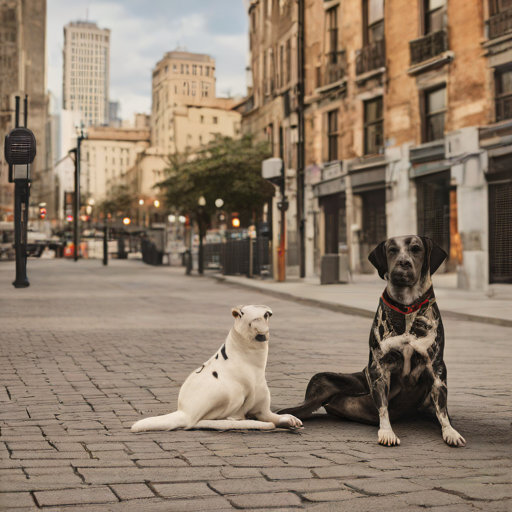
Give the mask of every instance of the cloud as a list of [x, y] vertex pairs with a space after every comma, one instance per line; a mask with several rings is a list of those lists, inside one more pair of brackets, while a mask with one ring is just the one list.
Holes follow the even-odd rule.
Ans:
[[245, 73], [247, 46], [247, 20], [242, 0], [154, 0], [150, 2], [138, 0], [89, 1], [85, 0], [48, 0], [47, 30], [48, 72], [48, 87], [60, 103], [62, 92], [62, 62], [63, 28], [68, 22], [88, 18], [102, 28], [109, 28], [111, 32], [110, 75], [110, 99], [120, 101], [122, 118], [130, 118], [134, 112], [151, 111], [151, 71], [165, 53], [175, 49], [178, 44], [186, 46], [189, 51], [208, 54], [216, 59], [217, 93], [221, 95], [229, 90], [233, 94], [246, 94]]

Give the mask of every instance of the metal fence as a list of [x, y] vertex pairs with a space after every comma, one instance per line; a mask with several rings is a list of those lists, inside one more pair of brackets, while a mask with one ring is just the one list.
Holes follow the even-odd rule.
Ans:
[[221, 261], [222, 271], [223, 275], [260, 275], [269, 271], [270, 263], [269, 238], [265, 237], [259, 237], [254, 239], [229, 240], [222, 244]]

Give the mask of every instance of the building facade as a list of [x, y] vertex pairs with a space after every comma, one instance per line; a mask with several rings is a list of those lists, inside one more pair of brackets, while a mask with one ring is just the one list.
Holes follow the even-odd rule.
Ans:
[[83, 121], [85, 126], [109, 124], [109, 67], [110, 45], [110, 29], [99, 29], [96, 24], [91, 22], [78, 21], [67, 24], [64, 28], [63, 71], [63, 109], [81, 112]]
[[[285, 216], [286, 230], [285, 238], [287, 275], [299, 275], [299, 230], [297, 216], [297, 144], [299, 135], [298, 124], [298, 92], [299, 74], [298, 63], [299, 3], [292, 0], [273, 1], [269, 0], [251, 0], [248, 6], [249, 28], [249, 68], [250, 78], [247, 98], [236, 107], [242, 115], [242, 132], [253, 134], [257, 141], [266, 140], [270, 143], [273, 156], [283, 159], [285, 178], [285, 193], [289, 206]], [[271, 205], [268, 220], [272, 219], [273, 269], [277, 273], [277, 248], [280, 244], [281, 218], [277, 205], [282, 199], [276, 189], [276, 195]]]
[[82, 194], [86, 196], [87, 201], [93, 200], [93, 204], [98, 204], [109, 196], [110, 191], [117, 185], [126, 184], [129, 169], [134, 166], [138, 157], [150, 144], [150, 134], [149, 127], [139, 128], [90, 127], [87, 133], [87, 138], [82, 143], [82, 165], [81, 188]]
[[[440, 271], [455, 272], [460, 289], [484, 290], [492, 283], [512, 283], [512, 162], [511, 153], [512, 87], [512, 3], [507, 0], [424, 0], [411, 2], [406, 0], [304, 0], [305, 18], [304, 62], [306, 183], [306, 274], [319, 276], [325, 255], [341, 254], [353, 273], [374, 273], [366, 257], [376, 244], [388, 237], [413, 233], [430, 237], [446, 250], [450, 257]], [[256, 58], [253, 30], [277, 31], [283, 20], [268, 18], [265, 25], [252, 12], [278, 12], [287, 2], [253, 1], [250, 8], [252, 53], [254, 85], [251, 97], [256, 104], [263, 96], [258, 93], [261, 53]], [[261, 127], [253, 125], [255, 111], [248, 109], [243, 118], [243, 130], [261, 134]], [[279, 66], [271, 66], [266, 76], [280, 84]], [[278, 100], [271, 115], [278, 119], [282, 112]], [[284, 94], [277, 92], [284, 105]]]
[[[50, 171], [47, 167], [46, 145], [48, 101], [46, 94], [46, 71], [45, 67], [46, 31], [46, 0], [0, 0], [0, 170], [0, 220], [12, 220], [14, 202], [13, 185], [8, 183], [8, 166], [4, 159], [4, 135], [15, 126], [14, 112], [16, 94], [22, 98], [28, 95], [28, 126], [34, 133], [37, 143], [37, 155], [31, 167], [32, 181], [31, 204], [37, 205], [42, 202], [51, 202], [52, 187], [49, 179]], [[23, 124], [23, 110], [21, 111], [20, 124]], [[23, 100], [20, 107], [23, 109]]]
[[[215, 70], [215, 60], [208, 55], [192, 53], [179, 49], [165, 54], [163, 59], [158, 62], [152, 73], [152, 125], [151, 134], [152, 144], [160, 148], [162, 152], [169, 154], [182, 150], [177, 139], [181, 136], [176, 130], [175, 113], [178, 108], [177, 116], [183, 116], [184, 109], [191, 107], [198, 109], [207, 108], [219, 109], [219, 116], [222, 111], [227, 111], [234, 105], [234, 99], [216, 98], [215, 85], [216, 81]], [[187, 146], [191, 147], [201, 145], [198, 140]], [[200, 117], [191, 115], [198, 118], [197, 128], [200, 124]], [[190, 131], [184, 136], [192, 135]], [[202, 117], [209, 117], [208, 113]]]
[[156, 197], [157, 191], [153, 186], [164, 179], [164, 170], [169, 166], [168, 156], [175, 153], [191, 153], [210, 142], [218, 135], [233, 137], [239, 136], [241, 129], [241, 116], [236, 110], [232, 110], [236, 100], [229, 98], [217, 98], [215, 92], [216, 77], [215, 72], [215, 60], [208, 55], [192, 53], [179, 49], [165, 54], [163, 59], [156, 64], [152, 76], [151, 146], [139, 155], [133, 167], [129, 170], [128, 181], [134, 188], [134, 192], [143, 200], [153, 201]]

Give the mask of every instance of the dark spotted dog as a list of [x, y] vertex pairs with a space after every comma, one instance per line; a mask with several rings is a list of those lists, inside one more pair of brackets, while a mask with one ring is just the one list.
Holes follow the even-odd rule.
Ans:
[[429, 410], [435, 413], [441, 425], [443, 438], [451, 446], [465, 446], [464, 438], [451, 426], [447, 409], [447, 370], [443, 359], [444, 341], [444, 331], [431, 280], [431, 276], [447, 257], [445, 251], [428, 238], [415, 236], [395, 237], [381, 243], [369, 256], [369, 260], [377, 269], [380, 277], [388, 282], [381, 297], [369, 338], [370, 350], [368, 366], [361, 372], [353, 374], [321, 373], [314, 376], [308, 384], [304, 403], [299, 406], [279, 411], [304, 419], [322, 406], [331, 414], [355, 421], [379, 425], [378, 443], [389, 446], [398, 445], [400, 441], [393, 431], [389, 421], [422, 410]]

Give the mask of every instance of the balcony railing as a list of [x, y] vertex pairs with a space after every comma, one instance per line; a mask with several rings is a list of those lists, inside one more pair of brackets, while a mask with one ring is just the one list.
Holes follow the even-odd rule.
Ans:
[[346, 51], [341, 51], [333, 53], [327, 55], [328, 59], [328, 62], [325, 68], [322, 82], [322, 86], [326, 86], [339, 81], [347, 75], [347, 68]]
[[499, 98], [496, 98], [496, 122], [498, 122], [509, 119], [512, 119], [512, 95], [511, 95]]
[[386, 62], [385, 45], [384, 39], [368, 45], [357, 51], [356, 56], [356, 74], [359, 75], [384, 67]]
[[494, 15], [490, 17], [488, 21], [489, 33], [489, 39], [493, 39], [504, 35], [512, 30], [512, 8]]
[[421, 38], [410, 41], [411, 65], [412, 66], [428, 60], [437, 56], [448, 50], [448, 39], [446, 30], [443, 29], [429, 34]]

